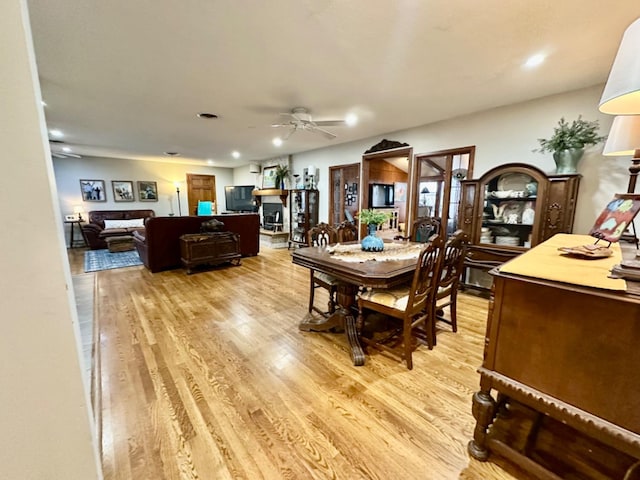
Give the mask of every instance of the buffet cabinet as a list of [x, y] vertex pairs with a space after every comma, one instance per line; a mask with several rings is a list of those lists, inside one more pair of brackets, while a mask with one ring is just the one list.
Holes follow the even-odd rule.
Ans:
[[469, 236], [470, 244], [465, 261], [464, 287], [484, 288], [469, 281], [470, 270], [476, 269], [487, 272], [556, 234], [572, 232], [580, 178], [579, 174], [548, 175], [532, 165], [513, 163], [494, 168], [478, 179], [461, 181], [460, 226]]
[[[482, 366], [478, 370], [480, 374], [480, 390], [473, 395], [472, 410], [477, 423], [468, 450], [473, 457], [482, 461], [487, 460], [491, 452], [507, 458], [541, 479], [640, 480], [640, 371], [637, 367], [640, 362], [640, 296], [637, 282], [628, 282], [626, 291], [606, 290], [511, 273], [493, 269], [494, 282], [490, 301]], [[582, 274], [567, 268], [567, 276]], [[604, 268], [601, 275], [606, 276], [609, 269]], [[576, 262], [594, 262], [577, 258]]]
[[291, 197], [290, 208], [290, 220], [289, 249], [292, 246], [307, 246], [307, 232], [318, 224], [319, 193], [317, 189], [295, 189], [290, 192]]

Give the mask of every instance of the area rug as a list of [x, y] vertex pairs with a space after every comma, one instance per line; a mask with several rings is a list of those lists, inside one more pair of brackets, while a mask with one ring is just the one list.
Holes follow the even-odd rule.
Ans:
[[107, 250], [109, 249], [103, 249], [101, 250], [90, 250], [85, 252], [84, 267], [85, 272], [90, 272], [134, 266], [143, 265], [136, 250], [112, 253]]

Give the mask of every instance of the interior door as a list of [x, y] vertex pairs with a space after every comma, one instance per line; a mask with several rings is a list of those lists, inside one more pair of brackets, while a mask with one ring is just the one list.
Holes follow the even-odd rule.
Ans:
[[471, 178], [475, 151], [475, 146], [447, 150], [416, 155], [417, 172], [413, 184], [413, 189], [417, 194], [414, 198], [413, 211], [415, 215], [412, 221], [421, 216], [432, 216], [440, 218], [442, 222], [443, 232], [447, 238], [459, 227], [460, 181], [466, 178]]
[[188, 213], [190, 215], [196, 215], [197, 211], [198, 201], [209, 201], [213, 202], [213, 213], [217, 215], [218, 207], [216, 197], [216, 191], [215, 176], [211, 175], [187, 174]]
[[329, 214], [330, 224], [336, 226], [344, 220], [350, 220], [349, 216], [356, 217], [359, 210], [359, 181], [360, 163], [329, 167], [332, 192], [329, 205]]

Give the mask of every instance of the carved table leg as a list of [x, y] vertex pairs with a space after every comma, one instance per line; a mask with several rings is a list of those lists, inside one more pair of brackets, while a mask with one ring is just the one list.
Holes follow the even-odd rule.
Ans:
[[474, 431], [474, 438], [468, 443], [468, 452], [474, 458], [481, 461], [488, 460], [489, 452], [486, 446], [487, 429], [492, 422], [495, 416], [496, 406], [495, 402], [488, 391], [480, 391], [475, 393], [473, 397], [473, 402], [472, 411], [473, 415], [476, 420], [476, 425]]
[[365, 362], [365, 355], [359, 341], [358, 331], [356, 327], [356, 320], [354, 316], [347, 312], [346, 312], [345, 322], [345, 326], [347, 338], [350, 348], [352, 361], [355, 366], [362, 366]]
[[308, 313], [299, 325], [299, 330], [310, 332], [312, 331], [317, 332], [325, 332], [337, 328], [341, 329], [344, 328], [344, 314], [339, 309], [327, 318], [322, 317], [318, 319]]

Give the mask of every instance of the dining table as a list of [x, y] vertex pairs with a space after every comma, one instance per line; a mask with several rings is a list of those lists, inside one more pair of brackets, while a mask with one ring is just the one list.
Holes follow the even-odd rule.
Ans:
[[337, 307], [333, 313], [318, 317], [309, 312], [299, 324], [300, 331], [325, 332], [338, 329], [345, 333], [349, 346], [352, 361], [355, 366], [362, 366], [365, 362], [365, 355], [359, 340], [359, 329], [356, 323], [357, 312], [355, 310], [357, 292], [362, 288], [391, 288], [411, 280], [415, 270], [420, 252], [426, 244], [406, 241], [385, 241], [383, 252], [363, 252], [359, 242], [349, 242], [326, 246], [303, 247], [295, 250], [292, 254], [292, 263], [333, 276], [338, 280], [337, 289]]

